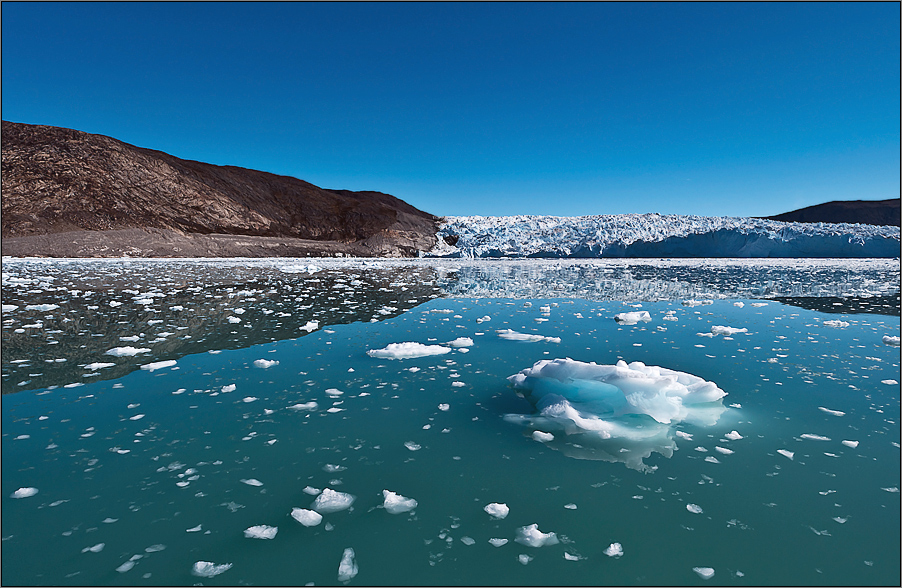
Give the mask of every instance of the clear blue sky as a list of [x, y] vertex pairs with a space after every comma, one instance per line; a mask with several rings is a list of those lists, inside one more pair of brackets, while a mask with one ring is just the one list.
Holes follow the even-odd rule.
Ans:
[[662, 213], [742, 216], [769, 215], [835, 199], [898, 198], [900, 187], [900, 3], [498, 3], [30, 3], [2, 3], [2, 119], [74, 128], [190, 159], [253, 168], [297, 177], [323, 187], [385, 191], [437, 215]]

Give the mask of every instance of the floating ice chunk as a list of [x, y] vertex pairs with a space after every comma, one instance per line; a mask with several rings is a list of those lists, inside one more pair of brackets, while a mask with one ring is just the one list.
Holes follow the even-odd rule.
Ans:
[[540, 547], [546, 545], [553, 545], [558, 543], [559, 541], [555, 533], [542, 533], [538, 528], [537, 523], [518, 528], [515, 540], [520, 543], [532, 547]]
[[227, 319], [229, 323], [236, 324], [241, 322], [241, 318], [234, 316], [228, 316]]
[[490, 503], [484, 507], [484, 511], [493, 517], [499, 519], [503, 519], [508, 516], [510, 509], [506, 504], [502, 503]]
[[114, 570], [120, 573], [124, 573], [132, 569], [135, 565], [135, 561], [129, 559]]
[[34, 487], [21, 487], [11, 494], [11, 497], [17, 499], [30, 497], [35, 495], [38, 493], [38, 489]]
[[491, 317], [489, 315], [485, 315], [485, 316], [476, 319], [477, 323], [483, 323], [481, 322], [491, 321]]
[[109, 367], [112, 367], [116, 365], [115, 363], [101, 362], [96, 362], [89, 364], [85, 365], [85, 369], [96, 370], [101, 369]]
[[640, 321], [649, 322], [652, 320], [648, 311], [638, 311], [634, 312], [628, 312], [616, 314], [614, 317], [615, 321], [621, 324], [628, 325], [636, 324]]
[[325, 390], [325, 393], [330, 396], [340, 396], [344, 394], [344, 392], [338, 389], [334, 388], [330, 388]]
[[518, 556], [518, 560], [521, 564], [526, 565], [534, 558], [526, 554], [521, 554], [519, 555]]
[[29, 305], [25, 306], [25, 310], [34, 310], [43, 312], [47, 312], [53, 310], [58, 309], [60, 305], [54, 304], [39, 304], [37, 305]]
[[709, 305], [713, 304], [713, 300], [703, 300], [701, 301], [692, 299], [690, 300], [685, 300], [680, 303], [684, 306], [693, 307], [701, 305]]
[[297, 410], [314, 410], [318, 408], [318, 402], [312, 401], [305, 403], [300, 403], [293, 405], [287, 407], [287, 408]]
[[899, 493], [900, 491], [898, 487], [882, 487], [881, 489], [887, 492], [894, 493]]
[[273, 539], [276, 535], [278, 531], [277, 527], [265, 525], [256, 525], [245, 529], [244, 534], [245, 538], [266, 539]]
[[230, 384], [222, 387], [221, 390], [222, 393], [228, 393], [233, 391], [237, 388], [235, 384]]
[[468, 337], [460, 337], [456, 339], [447, 343], [449, 345], [452, 347], [457, 348], [469, 347], [474, 345], [474, 341]]
[[345, 548], [339, 565], [338, 574], [338, 580], [342, 582], [348, 582], [358, 574], [358, 567], [355, 561], [355, 551], [351, 548]]
[[304, 493], [315, 496], [321, 493], [321, 490], [310, 486], [308, 484], [303, 490]]
[[82, 553], [90, 552], [94, 553], [98, 553], [104, 549], [106, 543], [99, 543], [90, 547], [86, 547], [82, 549]]
[[733, 305], [740, 308], [744, 307], [744, 303], [740, 301], [736, 302], [734, 302]]
[[623, 551], [622, 546], [618, 541], [609, 545], [609, 547], [602, 552], [610, 557], [616, 557], [618, 558], [623, 555]]
[[739, 440], [743, 438], [737, 431], [734, 430], [724, 435], [725, 438], [731, 440]]
[[438, 409], [442, 411], [447, 411], [450, 409], [450, 405], [445, 403], [443, 403], [438, 405]]
[[248, 403], [253, 402], [258, 400], [258, 398], [257, 397], [249, 396], [244, 398], [241, 400], [245, 403]]
[[232, 563], [221, 564], [217, 565], [212, 562], [202, 561], [196, 561], [192, 569], [192, 574], [197, 576], [210, 578], [223, 573], [232, 567]]
[[818, 409], [829, 414], [836, 416], [844, 416], [846, 413], [842, 411], [834, 410], [829, 409], [824, 407], [818, 407]]
[[308, 527], [319, 525], [323, 518], [321, 514], [315, 511], [306, 509], [297, 508], [293, 508], [290, 514], [297, 521], [301, 524]]
[[133, 421], [142, 419], [143, 418], [147, 415], [143, 414], [138, 414], [130, 417], [129, 416], [129, 420], [133, 420]]
[[312, 508], [321, 514], [325, 514], [344, 510], [350, 507], [356, 499], [354, 495], [336, 491], [325, 487], [312, 504]]
[[715, 569], [708, 567], [694, 567], [693, 570], [696, 573], [703, 579], [707, 580], [711, 578], [715, 573]]
[[894, 346], [900, 346], [900, 336], [882, 336], [882, 340], [884, 344]]
[[411, 441], [404, 442], [404, 446], [411, 451], [416, 451], [421, 449], [420, 445], [416, 443]]
[[836, 327], [848, 327], [849, 323], [845, 321], [837, 320], [826, 320], [822, 322], [825, 326]]
[[575, 510], [578, 508], [576, 504], [572, 503], [569, 503], [563, 506], [565, 507], [563, 508], [571, 510]]
[[472, 545], [476, 543], [476, 541], [472, 538], [468, 536], [462, 536], [460, 540], [466, 545]]
[[414, 499], [405, 497], [388, 490], [383, 490], [384, 501], [383, 506], [390, 514], [398, 514], [409, 511], [417, 507], [418, 502]]
[[881, 383], [888, 385], [899, 385], [899, 382], [894, 379], [887, 379], [885, 380], [881, 380]]
[[793, 460], [794, 452], [789, 451], [785, 449], [780, 449], [776, 452], [786, 457], [791, 460]]
[[532, 438], [537, 441], [544, 442], [549, 442], [555, 439], [553, 434], [540, 431], [537, 430], [532, 433]]
[[675, 431], [676, 436], [680, 437], [686, 440], [690, 441], [693, 439], [693, 435], [680, 430], [676, 430], [678, 431]]
[[346, 410], [346, 409], [334, 407], [332, 407], [328, 409], [327, 408], [326, 412], [331, 413], [335, 413], [340, 412]]
[[383, 349], [368, 350], [367, 353], [370, 357], [393, 359], [406, 359], [445, 354], [450, 352], [451, 348], [438, 345], [425, 345], [414, 342], [404, 342], [402, 343], [393, 343], [389, 344]]
[[491, 538], [487, 541], [495, 547], [500, 547], [508, 543], [508, 539], [502, 538]]
[[703, 513], [703, 509], [699, 506], [695, 504], [686, 504], [686, 509], [690, 512], [695, 514], [699, 514]]
[[260, 368], [264, 368], [264, 369], [272, 367], [279, 364], [279, 360], [256, 359], [253, 363], [254, 366]]
[[801, 434], [799, 438], [811, 440], [826, 441], [830, 441], [831, 439], [827, 437], [819, 435], [805, 433], [807, 434]]
[[202, 529], [202, 525], [200, 524], [195, 527], [187, 529], [186, 528], [186, 532], [200, 532]]
[[146, 353], [152, 350], [148, 348], [137, 348], [130, 346], [125, 346], [123, 347], [117, 347], [109, 350], [105, 352], [106, 355], [110, 355], [119, 357], [126, 356], [132, 356], [136, 355], [140, 353]]
[[754, 307], [763, 307], [768, 305], [768, 303], [764, 302], [759, 302], [755, 303], [750, 304]]
[[256, 479], [252, 478], [250, 479], [242, 479], [240, 480], [241, 482], [250, 486], [258, 487], [263, 486], [263, 483]]
[[163, 360], [165, 361], [154, 362], [146, 364], [140, 366], [142, 370], [146, 370], [152, 372], [158, 369], [162, 369], [176, 365], [177, 361], [175, 360]]
[[843, 439], [842, 444], [847, 446], [851, 448], [857, 448], [859, 444], [859, 441], [851, 440], [844, 440]]
[[747, 328], [735, 328], [727, 326], [722, 326], [716, 325], [711, 327], [711, 334], [717, 336], [715, 335], [720, 335], [731, 336], [738, 333], [746, 333], [748, 332]]
[[715, 446], [715, 450], [725, 455], [729, 455], [734, 453], [734, 451], [727, 448], [724, 448], [719, 446]]
[[319, 321], [308, 321], [304, 326], [300, 327], [300, 330], [304, 330], [310, 333], [319, 328]]
[[704, 461], [711, 463], [720, 463], [720, 461], [716, 458], [712, 456], [707, 456]]
[[3, 304], [0, 308], [1, 309], [3, 313], [16, 311], [15, 310], [20, 306], [16, 305], [8, 304]]
[[533, 342], [547, 342], [560, 343], [561, 339], [558, 337], [543, 336], [539, 335], [522, 333], [517, 332], [510, 329], [496, 330], [499, 337], [506, 340]]

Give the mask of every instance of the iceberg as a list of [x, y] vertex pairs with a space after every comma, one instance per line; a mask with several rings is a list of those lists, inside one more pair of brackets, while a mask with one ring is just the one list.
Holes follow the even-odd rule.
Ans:
[[289, 515], [301, 524], [307, 527], [319, 525], [323, 518], [322, 515], [315, 511], [294, 507]]
[[197, 561], [193, 566], [192, 573], [197, 576], [211, 578], [226, 571], [232, 567], [231, 563], [217, 565], [212, 562], [202, 561]]
[[325, 487], [312, 504], [312, 508], [320, 514], [325, 514], [335, 512], [349, 508], [357, 498], [353, 495], [336, 491]]
[[342, 558], [339, 565], [338, 574], [338, 580], [345, 583], [349, 581], [358, 574], [358, 567], [355, 561], [355, 551], [351, 548], [346, 548], [343, 552]]
[[485, 512], [494, 518], [503, 519], [509, 515], [510, 509], [506, 504], [502, 503], [490, 503], [484, 507]]
[[418, 502], [414, 499], [405, 497], [388, 490], [383, 490], [384, 501], [383, 505], [386, 511], [392, 514], [398, 514], [409, 511], [417, 507]]
[[895, 258], [900, 256], [900, 227], [838, 223], [791, 223], [744, 217], [708, 217], [649, 213], [568, 217], [525, 215], [498, 217], [471, 216], [447, 217], [437, 232], [437, 245], [425, 256], [467, 258], [502, 257], [527, 258], [649, 258], [672, 257], [704, 258], [717, 257], [746, 258]]
[[646, 311], [638, 311], [636, 312], [630, 312], [620, 313], [614, 316], [615, 321], [621, 324], [630, 325], [637, 324], [639, 321], [648, 322], [652, 320], [649, 313]]
[[451, 348], [438, 345], [425, 345], [414, 342], [404, 342], [402, 343], [392, 343], [381, 349], [369, 350], [366, 353], [371, 357], [391, 359], [408, 359], [449, 353]]
[[656, 452], [670, 458], [675, 447], [673, 426], [682, 422], [702, 426], [713, 426], [726, 409], [721, 402], [726, 393], [714, 384], [694, 375], [640, 362], [627, 363], [621, 360], [615, 365], [602, 365], [577, 361], [567, 358], [541, 361], [508, 378], [513, 388], [533, 405], [537, 412], [532, 415], [508, 414], [504, 420], [530, 427], [547, 446], [561, 451], [571, 457], [624, 463], [630, 468], [645, 472], [654, 471], [641, 460]]
[[515, 541], [530, 547], [538, 547], [557, 544], [559, 541], [555, 533], [542, 533], [538, 528], [538, 526], [535, 522], [534, 524], [518, 528]]

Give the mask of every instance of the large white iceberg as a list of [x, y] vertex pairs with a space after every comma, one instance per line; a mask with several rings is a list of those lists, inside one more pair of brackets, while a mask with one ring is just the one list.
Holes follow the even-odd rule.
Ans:
[[615, 365], [602, 365], [577, 361], [567, 358], [541, 361], [508, 378], [514, 389], [535, 406], [537, 413], [532, 415], [506, 415], [506, 420], [555, 434], [546, 444], [572, 457], [620, 462], [640, 471], [654, 471], [641, 461], [655, 452], [670, 458], [675, 447], [672, 426], [681, 423], [708, 426], [715, 424], [725, 409], [721, 401], [726, 393], [715, 384], [692, 374], [637, 362], [628, 364], [621, 360]]

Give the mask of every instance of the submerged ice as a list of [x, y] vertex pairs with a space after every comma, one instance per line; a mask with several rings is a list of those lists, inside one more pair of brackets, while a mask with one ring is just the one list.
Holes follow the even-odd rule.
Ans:
[[533, 415], [507, 415], [506, 420], [532, 427], [534, 433], [541, 432], [540, 440], [572, 457], [625, 463], [629, 467], [642, 471], [652, 471], [642, 460], [655, 452], [670, 457], [675, 447], [672, 426], [681, 423], [709, 426], [715, 424], [725, 409], [721, 400], [727, 394], [715, 384], [692, 374], [637, 362], [628, 364], [621, 360], [615, 365], [602, 365], [577, 361], [568, 358], [541, 361], [508, 378], [514, 388], [535, 406], [537, 413]]

